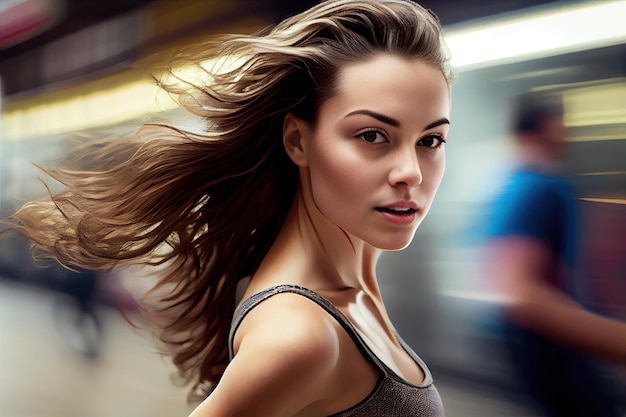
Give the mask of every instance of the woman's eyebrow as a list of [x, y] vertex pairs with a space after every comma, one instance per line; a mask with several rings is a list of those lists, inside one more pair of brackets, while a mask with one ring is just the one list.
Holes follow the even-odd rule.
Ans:
[[[366, 115], [376, 119], [382, 122], [390, 125], [394, 127], [400, 127], [400, 122], [397, 120], [388, 116], [369, 110], [365, 109], [361, 109], [350, 112], [346, 116], [346, 117], [359, 114]], [[444, 124], [450, 124], [450, 122], [447, 118], [443, 117], [425, 126], [423, 130], [428, 130]]]
[[450, 122], [447, 118], [443, 117], [429, 124], [424, 127], [424, 130], [428, 130], [444, 124], [450, 124]]
[[390, 125], [394, 127], [400, 127], [400, 122], [397, 120], [385, 115], [370, 110], [363, 109], [357, 110], [351, 112], [346, 115], [346, 117], [359, 114], [366, 115], [376, 119], [382, 122]]

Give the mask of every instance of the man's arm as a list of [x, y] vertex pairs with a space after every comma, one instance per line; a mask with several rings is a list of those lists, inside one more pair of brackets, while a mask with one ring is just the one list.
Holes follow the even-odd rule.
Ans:
[[552, 271], [554, 261], [550, 250], [540, 239], [524, 236], [511, 235], [494, 237], [491, 242], [489, 263], [491, 268], [491, 273], [503, 302], [505, 315], [512, 321], [558, 343], [595, 356], [621, 363], [626, 365], [626, 323], [621, 321], [591, 313], [580, 306], [564, 293], [551, 286], [546, 279]]

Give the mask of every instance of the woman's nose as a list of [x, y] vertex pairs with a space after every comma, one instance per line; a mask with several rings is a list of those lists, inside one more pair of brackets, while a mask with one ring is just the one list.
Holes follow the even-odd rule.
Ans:
[[389, 183], [393, 186], [402, 186], [413, 187], [421, 184], [423, 179], [422, 173], [419, 162], [417, 152], [413, 146], [410, 150], [399, 150], [392, 161], [392, 166], [389, 175]]

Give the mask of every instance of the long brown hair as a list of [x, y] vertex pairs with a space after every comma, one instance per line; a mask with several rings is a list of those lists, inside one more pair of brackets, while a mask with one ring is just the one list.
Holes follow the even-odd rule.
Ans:
[[[14, 216], [16, 227], [29, 237], [36, 252], [53, 258], [66, 265], [90, 269], [105, 269], [124, 264], [143, 263], [162, 265], [162, 275], [154, 288], [160, 299], [144, 311], [155, 325], [155, 332], [185, 384], [192, 384], [190, 400], [204, 399], [219, 380], [228, 362], [227, 336], [235, 304], [236, 285], [241, 278], [253, 274], [275, 239], [295, 196], [299, 173], [282, 146], [282, 125], [287, 112], [314, 123], [319, 104], [334, 94], [337, 74], [343, 66], [363, 61], [376, 54], [385, 53], [419, 59], [440, 69], [449, 81], [452, 76], [437, 17], [420, 6], [407, 0], [330, 0], [254, 35], [227, 35], [181, 51], [159, 84], [167, 91], [177, 96], [184, 109], [204, 119], [207, 128], [200, 134], [163, 124], [146, 124], [132, 137], [96, 140], [49, 174], [65, 186], [64, 191], [43, 200], [27, 203]], [[193, 66], [207, 77], [207, 83], [182, 78], [176, 68]], [[221, 70], [213, 70], [209, 62], [227, 62]]]

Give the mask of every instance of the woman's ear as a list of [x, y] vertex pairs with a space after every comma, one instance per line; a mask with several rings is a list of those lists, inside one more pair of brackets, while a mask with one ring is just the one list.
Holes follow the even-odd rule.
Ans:
[[305, 167], [308, 166], [308, 160], [306, 152], [306, 140], [309, 133], [308, 124], [290, 113], [285, 116], [283, 127], [283, 143], [286, 151], [291, 160], [297, 165], [301, 167]]

